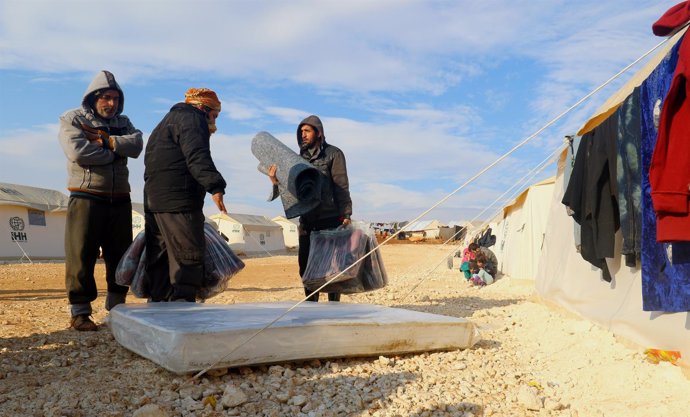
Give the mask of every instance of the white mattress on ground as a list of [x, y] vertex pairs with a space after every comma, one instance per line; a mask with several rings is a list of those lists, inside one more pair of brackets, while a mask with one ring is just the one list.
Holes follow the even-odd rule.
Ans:
[[290, 361], [296, 360], [385, 355], [416, 352], [461, 349], [471, 347], [481, 339], [475, 324], [465, 319], [369, 304], [325, 303], [303, 303], [247, 342], [258, 331], [286, 312], [295, 302], [267, 302], [229, 305], [182, 303], [120, 304], [110, 311], [110, 328], [116, 340], [124, 347], [175, 373], [195, 372], [205, 369], [223, 368]]

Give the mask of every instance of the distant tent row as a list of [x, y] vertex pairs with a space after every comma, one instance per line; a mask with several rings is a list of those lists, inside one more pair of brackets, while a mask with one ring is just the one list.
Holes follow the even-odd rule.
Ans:
[[466, 222], [451, 222], [447, 225], [435, 219], [433, 220], [421, 220], [410, 223], [406, 223], [403, 228], [405, 236], [408, 238], [417, 239], [434, 239], [458, 241], [464, 239], [467, 225]]

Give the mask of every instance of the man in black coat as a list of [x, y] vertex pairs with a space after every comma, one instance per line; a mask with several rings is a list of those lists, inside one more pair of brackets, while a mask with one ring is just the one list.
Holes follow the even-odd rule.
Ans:
[[210, 135], [216, 131], [215, 121], [221, 110], [221, 104], [214, 91], [204, 88], [199, 89], [191, 88], [185, 95], [185, 102], [176, 104], [153, 131], [147, 143], [145, 155], [144, 192], [146, 249], [147, 263], [146, 269], [149, 280], [150, 301], [195, 301], [198, 289], [202, 286], [204, 275], [205, 240], [203, 228], [205, 217], [202, 211], [206, 192], [210, 193], [218, 209], [223, 213], [227, 213], [223, 200], [226, 182], [217, 170], [211, 157], [209, 143]]
[[[300, 217], [299, 232], [299, 249], [298, 253], [299, 273], [302, 277], [306, 269], [309, 257], [311, 232], [320, 230], [331, 229], [351, 224], [352, 203], [349, 191], [349, 183], [346, 166], [345, 156], [339, 148], [326, 142], [323, 125], [319, 117], [312, 115], [303, 120], [297, 127], [297, 141], [302, 158], [310, 162], [321, 173], [321, 202], [317, 207]], [[272, 165], [268, 171], [268, 175], [274, 185], [277, 185], [276, 166]], [[340, 301], [340, 294], [328, 292], [328, 301]], [[320, 294], [316, 293], [307, 300], [317, 302]], [[305, 295], [310, 295], [313, 289], [305, 288]]]

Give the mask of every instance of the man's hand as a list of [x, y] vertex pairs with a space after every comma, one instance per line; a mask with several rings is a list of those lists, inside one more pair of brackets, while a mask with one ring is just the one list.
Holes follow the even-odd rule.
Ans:
[[87, 139], [88, 140], [93, 143], [95, 142], [97, 145], [107, 149], [113, 149], [111, 142], [111, 139], [108, 133], [102, 130], [96, 129], [89, 126], [81, 122], [82, 129]]
[[344, 220], [343, 218], [342, 224], [343, 226], [347, 226], [351, 224], [351, 219], [347, 218], [345, 218]]
[[277, 168], [276, 164], [272, 164], [268, 169], [267, 175], [268, 175], [273, 185], [278, 185], [279, 182], [276, 176]]
[[227, 215], [227, 211], [223, 200], [223, 194], [222, 192], [218, 192], [214, 194], [213, 193], [212, 198], [217, 207], [222, 213]]

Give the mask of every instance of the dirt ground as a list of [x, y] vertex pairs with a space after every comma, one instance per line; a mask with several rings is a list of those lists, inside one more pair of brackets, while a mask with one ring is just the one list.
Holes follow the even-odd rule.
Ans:
[[[641, 348], [621, 344], [606, 330], [540, 303], [531, 282], [502, 277], [495, 284], [481, 289], [467, 286], [457, 271], [445, 267], [452, 248], [439, 245], [397, 244], [381, 248], [390, 283], [384, 290], [343, 297], [342, 302], [378, 304], [470, 319], [481, 331], [482, 341], [469, 350], [371, 358], [337, 359], [240, 368], [208, 374], [188, 387], [184, 379], [119, 346], [105, 324], [95, 333], [81, 333], [68, 329], [69, 309], [65, 298], [64, 263], [0, 264], [0, 416], [363, 416], [427, 416], [686, 417], [690, 382], [680, 367], [664, 362], [655, 365], [646, 360]], [[235, 303], [302, 299], [303, 291], [297, 272], [297, 255], [245, 258], [246, 267], [230, 281], [229, 288], [208, 303]], [[93, 305], [95, 322], [103, 323], [107, 314], [104, 308], [104, 290]], [[103, 264], [96, 265], [99, 288], [105, 288]], [[145, 302], [130, 295], [128, 303]]]

